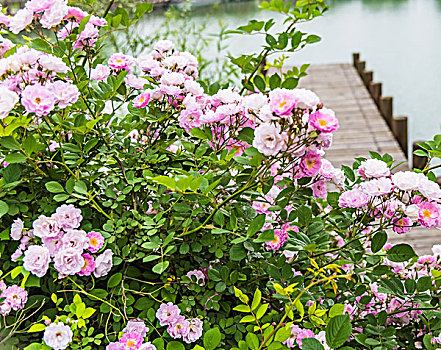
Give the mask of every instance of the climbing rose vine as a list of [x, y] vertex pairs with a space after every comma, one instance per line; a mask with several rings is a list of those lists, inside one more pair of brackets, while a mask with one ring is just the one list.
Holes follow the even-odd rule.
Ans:
[[[264, 34], [267, 41], [260, 54], [232, 58], [243, 78], [241, 87], [203, 80], [197, 58], [164, 39], [137, 56], [104, 50], [113, 32], [136, 23], [152, 6], [139, 4], [132, 18], [122, 7], [101, 17], [68, 5], [64, 0], [30, 0], [11, 17], [0, 11], [0, 140], [2, 164], [0, 171], [0, 349], [164, 350], [265, 349], [435, 349], [441, 346], [440, 324], [441, 245], [434, 245], [430, 255], [418, 256], [408, 244], [391, 245], [386, 241], [392, 232], [405, 236], [413, 227], [441, 228], [441, 191], [428, 164], [423, 172], [397, 171], [392, 156], [371, 153], [371, 159], [357, 158], [350, 167], [334, 168], [325, 155], [339, 126], [337, 117], [314, 92], [296, 86], [305, 73], [306, 66], [283, 72], [275, 61], [272, 76], [262, 74], [263, 61], [279, 50], [292, 52], [320, 39], [297, 30], [295, 24], [321, 15], [326, 8], [322, 1], [298, 1], [295, 7], [278, 0], [260, 3], [263, 9], [279, 12], [286, 18], [282, 32], [271, 32], [275, 20], [250, 22], [236, 31], [246, 34]], [[430, 161], [441, 151], [441, 136], [422, 145]]]

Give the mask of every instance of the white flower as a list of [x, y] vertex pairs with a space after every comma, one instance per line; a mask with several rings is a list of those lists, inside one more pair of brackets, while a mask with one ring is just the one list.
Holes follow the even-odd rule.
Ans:
[[58, 73], [66, 73], [68, 70], [68, 68], [61, 58], [51, 55], [41, 55], [38, 61], [41, 66], [42, 66], [47, 70], [52, 71]]
[[418, 186], [418, 189], [427, 199], [437, 201], [441, 198], [441, 191], [440, 187], [437, 183], [430, 180], [425, 177], [421, 177], [421, 180]]
[[18, 94], [4, 86], [0, 86], [0, 118], [2, 119], [8, 116], [10, 111], [14, 108], [15, 104], [19, 101], [19, 97]]
[[261, 153], [268, 156], [277, 154], [284, 146], [284, 141], [280, 131], [280, 127], [269, 123], [263, 123], [255, 129], [255, 136], [253, 142], [253, 146]]
[[431, 248], [434, 256], [441, 256], [441, 245], [435, 245]]
[[165, 52], [173, 48], [174, 46], [173, 42], [172, 42], [169, 40], [161, 40], [155, 43], [157, 44], [154, 45], [154, 49], [161, 52]]
[[184, 82], [184, 86], [187, 91], [196, 96], [200, 96], [204, 94], [204, 91], [200, 84], [192, 80], [187, 80]]
[[340, 169], [335, 169], [334, 174], [334, 175], [332, 178], [332, 182], [338, 187], [342, 187], [344, 183], [345, 179], [345, 177], [344, 172]]
[[260, 93], [256, 93], [254, 94], [249, 95], [245, 96], [242, 100], [242, 103], [246, 111], [251, 110], [257, 113], [265, 104], [268, 104], [268, 98], [264, 95]]
[[387, 194], [391, 192], [393, 188], [392, 181], [388, 178], [383, 177], [383, 178], [374, 179], [370, 181], [364, 182], [361, 187], [363, 191], [372, 196], [379, 196]]
[[410, 205], [405, 208], [405, 214], [413, 221], [417, 221], [419, 217], [419, 209], [418, 205], [414, 204]]
[[223, 103], [227, 104], [236, 102], [241, 100], [241, 98], [240, 94], [236, 92], [231, 89], [222, 89], [224, 90], [219, 90], [216, 95], [213, 96], [218, 99]]
[[56, 218], [54, 216], [48, 217], [44, 215], [40, 215], [33, 223], [34, 235], [41, 238], [52, 237], [53, 237], [57, 236], [60, 232], [60, 228], [58, 225]]
[[399, 190], [406, 191], [410, 191], [418, 189], [419, 184], [420, 180], [420, 176], [418, 174], [411, 171], [408, 171], [404, 172], [398, 172], [392, 175], [392, 180], [394, 184]]
[[359, 169], [359, 173], [363, 176], [367, 178], [376, 178], [390, 175], [390, 170], [385, 162], [382, 161], [377, 159], [369, 159], [367, 160], [362, 162]]
[[56, 350], [62, 350], [67, 348], [72, 341], [73, 334], [72, 330], [61, 322], [57, 323], [52, 323], [46, 327], [44, 332], [43, 339], [46, 345]]
[[173, 72], [168, 72], [164, 73], [160, 80], [161, 84], [170, 85], [180, 85], [184, 83], [185, 82], [185, 78], [184, 77], [181, 73]]
[[21, 31], [32, 22], [33, 18], [33, 12], [25, 8], [24, 8], [20, 10], [19, 10], [11, 20], [9, 25], [9, 29], [10, 29], [12, 33], [17, 34]]
[[45, 10], [43, 15], [40, 21], [43, 27], [49, 29], [61, 23], [64, 18], [68, 12], [68, 8], [66, 0], [56, 0], [55, 2], [49, 9]]
[[301, 88], [302, 89], [294, 89], [293, 91], [294, 95], [298, 100], [296, 106], [303, 109], [311, 109], [317, 106], [320, 102], [320, 100], [318, 96], [313, 92], [309, 90]]
[[11, 226], [11, 228], [10, 235], [13, 240], [19, 240], [21, 239], [24, 226], [23, 221], [19, 218], [17, 218], [13, 223]]
[[93, 273], [96, 278], [98, 278], [106, 275], [111, 269], [113, 265], [112, 259], [113, 255], [113, 253], [110, 249], [106, 249], [103, 253], [96, 258], [96, 265], [95, 269]]

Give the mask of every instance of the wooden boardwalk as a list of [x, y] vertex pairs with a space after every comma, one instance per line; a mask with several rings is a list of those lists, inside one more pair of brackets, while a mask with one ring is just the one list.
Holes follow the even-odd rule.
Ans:
[[[356, 70], [351, 63], [340, 64], [312, 65], [308, 70], [308, 76], [301, 80], [301, 86], [313, 90], [322, 100], [325, 106], [334, 110], [339, 120], [340, 127], [335, 133], [332, 147], [326, 153], [326, 158], [332, 162], [334, 166], [351, 165], [355, 157], [369, 157], [369, 151], [374, 151], [381, 154], [388, 153], [396, 160], [406, 162], [396, 170], [409, 170], [408, 162], [403, 152], [377, 107]], [[399, 235], [393, 232], [389, 232], [389, 241], [393, 243], [404, 242], [411, 244], [419, 254], [429, 254], [433, 244], [441, 244], [441, 230], [416, 228], [405, 234]]]

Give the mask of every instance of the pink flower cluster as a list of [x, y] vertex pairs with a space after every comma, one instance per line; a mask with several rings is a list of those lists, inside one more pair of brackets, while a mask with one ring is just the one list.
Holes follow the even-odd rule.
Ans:
[[292, 323], [291, 328], [291, 332], [287, 340], [283, 342], [288, 348], [294, 348], [298, 347], [302, 350], [302, 340], [306, 338], [314, 338], [318, 340], [323, 346], [327, 350], [332, 349], [326, 344], [325, 333], [324, 331], [316, 335], [310, 330], [305, 328], [302, 328]]
[[149, 329], [142, 320], [129, 320], [126, 326], [123, 330], [123, 334], [117, 342], [110, 343], [106, 348], [106, 350], [156, 350], [156, 348], [151, 342], [145, 341], [146, 336]]
[[191, 270], [193, 271], [189, 271], [186, 275], [188, 278], [192, 279], [192, 276], [195, 276], [196, 280], [196, 283], [200, 285], [200, 286], [204, 286], [205, 284], [205, 279], [206, 277], [203, 271], [199, 270]]
[[48, 114], [57, 106], [62, 109], [73, 104], [78, 100], [79, 94], [79, 90], [75, 85], [68, 81], [58, 80], [57, 73], [67, 73], [68, 68], [61, 58], [23, 46], [18, 48], [16, 53], [5, 58], [0, 58], [0, 89], [9, 89], [5, 93], [14, 95], [4, 102], [0, 104], [0, 116], [5, 117], [12, 109], [21, 97], [21, 103], [27, 113], [33, 113], [40, 117]]
[[167, 331], [170, 336], [175, 339], [179, 339], [182, 338], [184, 342], [191, 343], [197, 341], [202, 335], [203, 327], [203, 323], [200, 319], [196, 318], [190, 318], [188, 319], [181, 315], [181, 311], [179, 307], [170, 302], [166, 304], [161, 304], [160, 308], [156, 311], [156, 316], [161, 326], [168, 326]]
[[375, 159], [370, 159], [362, 162], [358, 170], [360, 181], [353, 189], [343, 192], [339, 199], [339, 206], [345, 208], [366, 208], [372, 218], [383, 218], [394, 231], [401, 234], [409, 230], [416, 223], [426, 227], [436, 227], [441, 228], [441, 190], [438, 184], [428, 179], [424, 174], [407, 171], [398, 172], [392, 175], [387, 164], [381, 160]]
[[24, 308], [28, 298], [28, 294], [26, 290], [16, 285], [14, 285], [7, 287], [4, 281], [0, 280], [0, 301], [0, 315], [7, 316], [12, 310], [16, 311]]
[[16, 260], [23, 255], [23, 268], [39, 277], [43, 277], [47, 272], [51, 262], [61, 278], [70, 275], [88, 276], [92, 274], [98, 278], [107, 274], [113, 266], [112, 259], [113, 253], [109, 248], [96, 257], [91, 254], [100, 251], [104, 244], [104, 238], [100, 233], [94, 231], [87, 233], [79, 229], [82, 218], [81, 211], [72, 205], [62, 205], [49, 217], [41, 214], [33, 223], [33, 229], [29, 230], [24, 229], [24, 225], [21, 219], [16, 219], [11, 228], [11, 239], [22, 241], [11, 259]]

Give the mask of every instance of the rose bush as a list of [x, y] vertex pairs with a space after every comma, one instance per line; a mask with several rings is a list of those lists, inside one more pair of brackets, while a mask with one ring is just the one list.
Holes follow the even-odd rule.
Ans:
[[[0, 13], [2, 29], [0, 60], [0, 142], [3, 159], [0, 187], [1, 242], [0, 347], [6, 349], [177, 349], [399, 349], [436, 349], [441, 342], [441, 313], [439, 309], [441, 246], [433, 246], [433, 254], [419, 257], [408, 244], [387, 245], [388, 229], [403, 235], [414, 226], [441, 227], [441, 191], [429, 166], [421, 172], [395, 172], [391, 156], [372, 153], [372, 159], [356, 159], [352, 167], [335, 168], [324, 157], [339, 121], [314, 92], [296, 87], [307, 66], [282, 72], [283, 57], [265, 65], [278, 71], [267, 78], [260, 72], [269, 55], [283, 51], [293, 52], [320, 39], [297, 30], [296, 23], [320, 16], [327, 7], [320, 1], [298, 1], [295, 8], [278, 0], [262, 3], [261, 8], [282, 13], [286, 19], [283, 32], [269, 33], [276, 21], [251, 21], [236, 31], [245, 35], [263, 34], [267, 42], [260, 53], [232, 58], [243, 78], [241, 87], [236, 88], [198, 79], [198, 61], [191, 53], [175, 50], [172, 41], [159, 40], [150, 51], [134, 57], [119, 52], [106, 57], [100, 51], [111, 31], [134, 23], [152, 8], [149, 4], [138, 5], [133, 19], [121, 8], [102, 17], [91, 15], [60, 0], [30, 0], [13, 18]], [[441, 152], [441, 136], [422, 145], [429, 162]]]

